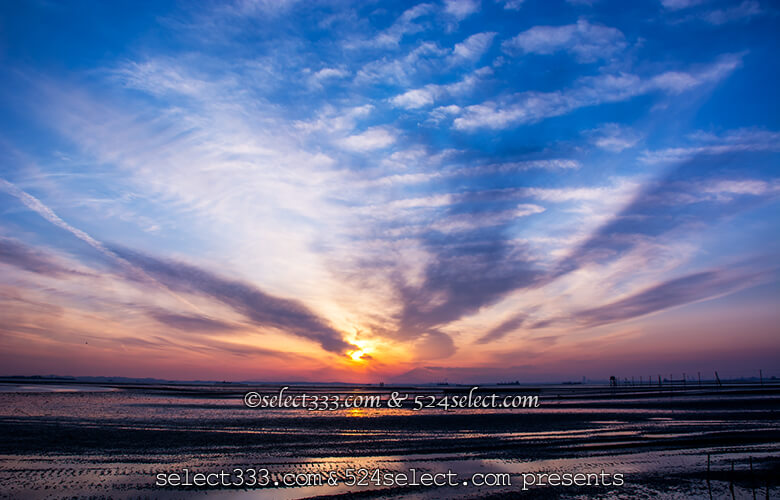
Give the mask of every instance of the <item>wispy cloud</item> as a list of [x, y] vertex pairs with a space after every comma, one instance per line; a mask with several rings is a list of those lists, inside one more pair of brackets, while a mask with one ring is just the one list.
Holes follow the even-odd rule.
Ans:
[[321, 85], [328, 81], [343, 79], [349, 76], [351, 74], [345, 69], [325, 67], [311, 74], [311, 79], [314, 85]]
[[432, 229], [445, 233], [450, 233], [482, 229], [502, 225], [522, 217], [541, 213], [545, 211], [543, 207], [533, 204], [521, 204], [513, 209], [482, 213], [471, 213], [447, 216], [436, 221], [429, 226]]
[[368, 151], [385, 148], [395, 142], [396, 138], [394, 133], [390, 129], [379, 127], [366, 129], [365, 131], [345, 138], [340, 141], [340, 145], [346, 149], [357, 151]]
[[694, 6], [704, 4], [709, 0], [661, 0], [663, 7], [670, 10], [675, 10], [686, 9]]
[[505, 321], [496, 327], [490, 330], [484, 335], [477, 340], [477, 343], [484, 344], [498, 340], [522, 327], [526, 319], [526, 315], [518, 315]]
[[764, 151], [775, 152], [780, 151], [780, 132], [757, 129], [741, 129], [728, 132], [722, 135], [698, 132], [690, 137], [695, 144], [687, 147], [675, 147], [652, 151], [643, 151], [640, 157], [641, 161], [649, 164], [682, 162], [690, 159], [698, 155], [720, 155], [741, 152], [760, 152]]
[[408, 109], [413, 109], [431, 105], [434, 103], [435, 96], [438, 91], [438, 87], [432, 87], [428, 88], [412, 89], [391, 99], [391, 101], [394, 105]]
[[370, 40], [370, 44], [380, 46], [393, 46], [398, 44], [405, 35], [416, 33], [424, 29], [416, 21], [420, 18], [434, 11], [434, 5], [427, 3], [421, 3], [404, 11], [400, 17], [387, 29], [379, 33]]
[[686, 304], [697, 301], [714, 297], [756, 284], [759, 278], [759, 274], [736, 275], [714, 271], [708, 271], [691, 274], [662, 283], [620, 300], [600, 307], [579, 311], [574, 315], [574, 319], [588, 326], [594, 326], [622, 321], [642, 316], [669, 308]]
[[575, 24], [560, 26], [537, 26], [521, 33], [503, 43], [504, 50], [511, 53], [517, 51], [523, 53], [550, 54], [560, 51], [566, 51], [572, 54], [581, 62], [593, 62], [599, 59], [609, 58], [623, 50], [626, 46], [625, 38], [621, 31], [610, 27], [592, 24], [585, 20], [580, 20]]
[[479, 11], [481, 2], [478, 0], [444, 0], [445, 12], [454, 16], [457, 20], [461, 20]]
[[441, 48], [438, 44], [424, 40], [403, 55], [386, 55], [378, 59], [370, 61], [358, 69], [355, 79], [358, 84], [377, 84], [394, 83], [401, 86], [407, 87], [411, 85], [418, 73], [428, 71], [434, 66], [433, 61], [440, 59], [450, 54], [448, 50]]
[[[730, 179], [725, 176], [733, 176], [733, 166], [744, 164], [741, 157], [731, 157], [715, 166], [705, 158], [693, 159], [678, 165], [659, 180], [649, 183], [609, 221], [593, 233], [560, 263], [558, 272], [563, 274], [587, 264], [611, 259], [630, 250], [648, 239], [657, 239], [683, 226], [695, 226], [706, 221], [710, 223], [747, 209], [753, 204], [776, 197], [776, 186], [762, 182], [748, 182], [744, 179]], [[720, 181], [703, 186], [695, 180], [704, 170], [713, 178], [721, 177]]]
[[522, 6], [525, 0], [495, 0], [499, 3], [502, 4], [503, 8], [509, 10], [519, 10]]
[[149, 315], [159, 322], [176, 329], [188, 332], [205, 332], [212, 333], [237, 329], [236, 326], [219, 320], [199, 315], [173, 313], [173, 312], [157, 309], [149, 311]]
[[57, 277], [74, 273], [74, 271], [70, 270], [58, 263], [50, 256], [45, 254], [39, 250], [28, 246], [15, 239], [10, 238], [0, 237], [0, 263], [11, 265], [34, 273]]
[[763, 12], [758, 2], [754, 0], [745, 0], [738, 5], [723, 9], [718, 9], [705, 13], [703, 19], [712, 24], [717, 25], [748, 19], [762, 13]]
[[640, 141], [641, 137], [637, 132], [629, 127], [625, 127], [615, 123], [609, 123], [588, 132], [594, 145], [601, 149], [617, 153], [634, 147]]
[[422, 88], [413, 89], [392, 98], [391, 103], [396, 106], [408, 109], [415, 109], [433, 105], [435, 101], [447, 96], [460, 96], [470, 92], [478, 87], [481, 79], [487, 77], [492, 74], [492, 69], [488, 67], [484, 67], [476, 70], [458, 81], [447, 84], [430, 84]]
[[0, 179], [0, 189], [13, 196], [19, 199], [26, 207], [35, 212], [54, 225], [70, 233], [90, 246], [101, 253], [113, 259], [117, 256], [105, 247], [102, 243], [96, 240], [83, 231], [74, 227], [63, 220], [47, 206], [39, 200], [28, 193], [20, 189], [15, 185], [3, 179]]
[[624, 101], [640, 95], [656, 92], [678, 94], [712, 82], [716, 82], [725, 77], [740, 65], [740, 57], [726, 56], [715, 63], [694, 72], [685, 72], [671, 71], [644, 78], [631, 74], [624, 73], [582, 78], [575, 87], [564, 91], [548, 92], [527, 92], [511, 96], [499, 101], [491, 101], [466, 107], [462, 115], [454, 119], [455, 129], [468, 130], [480, 128], [501, 129], [525, 123], [532, 123], [551, 117], [563, 115], [580, 108], [604, 103]]
[[493, 40], [497, 33], [495, 32], [485, 32], [472, 35], [463, 41], [455, 45], [452, 52], [451, 63], [457, 63], [463, 61], [467, 61], [471, 62], [479, 60], [492, 44]]

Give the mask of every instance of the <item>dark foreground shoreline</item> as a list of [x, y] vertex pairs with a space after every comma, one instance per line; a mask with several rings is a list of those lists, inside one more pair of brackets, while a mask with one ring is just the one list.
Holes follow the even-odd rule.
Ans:
[[[540, 408], [511, 410], [340, 410], [332, 412], [244, 408], [240, 395], [256, 386], [143, 384], [77, 384], [47, 381], [29, 385], [7, 381], [0, 391], [0, 498], [50, 498], [95, 497], [124, 498], [187, 498], [199, 494], [220, 498], [299, 498], [340, 495], [389, 498], [470, 498], [518, 496], [524, 498], [634, 498], [649, 497], [688, 498], [776, 498], [780, 493], [780, 386], [751, 384], [696, 387], [603, 387], [553, 386], [540, 388]], [[455, 471], [462, 477], [479, 472], [510, 474], [512, 486], [425, 487], [327, 486], [236, 488], [155, 487], [155, 473], [182, 470], [209, 472], [225, 469], [263, 467], [276, 479], [287, 473], [343, 474], [345, 469]], [[600, 470], [626, 474], [624, 486], [544, 486], [521, 491], [523, 472], [588, 472]], [[379, 392], [397, 388], [318, 386], [296, 390], [348, 393], [358, 391]], [[407, 387], [400, 390], [440, 393], [457, 389], [438, 387]], [[528, 388], [503, 386], [495, 390], [528, 392]]]

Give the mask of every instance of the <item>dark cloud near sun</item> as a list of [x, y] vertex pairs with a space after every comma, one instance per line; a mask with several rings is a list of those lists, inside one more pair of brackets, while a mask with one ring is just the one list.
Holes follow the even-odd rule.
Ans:
[[[327, 351], [341, 353], [354, 349], [354, 346], [343, 340], [342, 335], [298, 301], [273, 296], [248, 283], [219, 276], [209, 271], [187, 264], [171, 260], [164, 260], [120, 247], [113, 247], [112, 251], [135, 266], [140, 268], [160, 283], [174, 291], [196, 294], [211, 298], [229, 306], [244, 315], [257, 326], [276, 329], [294, 335], [317, 342]], [[185, 318], [166, 317], [175, 324], [192, 323], [203, 324], [203, 318], [194, 320]]]
[[414, 355], [417, 359], [424, 360], [430, 360], [446, 358], [451, 356], [456, 352], [456, 348], [455, 344], [450, 336], [442, 332], [435, 330], [430, 330], [418, 336], [414, 343], [413, 348]]
[[517, 248], [502, 234], [503, 228], [499, 226], [467, 232], [453, 236], [432, 232], [425, 236], [425, 247], [433, 257], [425, 269], [423, 282], [417, 286], [398, 284], [402, 305], [398, 326], [398, 335], [403, 338], [418, 337], [426, 334], [426, 346], [436, 342], [441, 342], [440, 353], [454, 352], [451, 338], [440, 331], [433, 335], [434, 330], [475, 312], [481, 308], [495, 303], [512, 290], [531, 285], [540, 275], [539, 271], [534, 269], [522, 250]]
[[543, 272], [537, 268], [524, 245], [519, 244], [508, 231], [513, 225], [522, 224], [525, 218], [544, 211], [541, 206], [526, 204], [518, 205], [517, 198], [507, 194], [504, 190], [463, 188], [456, 179], [444, 179], [439, 187], [447, 192], [457, 192], [450, 197], [453, 202], [432, 212], [425, 230], [416, 236], [429, 257], [424, 268], [422, 281], [411, 284], [399, 279], [394, 282], [401, 308], [397, 318], [397, 329], [391, 335], [402, 340], [414, 339], [433, 354], [430, 359], [448, 357], [456, 352], [456, 346], [451, 337], [441, 329], [447, 325], [496, 303], [512, 291], [531, 286], [543, 276]]

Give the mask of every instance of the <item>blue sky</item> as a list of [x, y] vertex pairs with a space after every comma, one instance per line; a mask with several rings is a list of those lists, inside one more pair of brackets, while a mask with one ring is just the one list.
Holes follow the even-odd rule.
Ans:
[[780, 351], [778, 326], [778, 163], [779, 159], [777, 6], [759, 0], [535, 1], [458, 0], [439, 2], [7, 2], [0, 7], [0, 306], [3, 361], [10, 373], [52, 373], [240, 379], [378, 380], [552, 380], [569, 377], [603, 377], [632, 370], [723, 371], [742, 376], [772, 365]]

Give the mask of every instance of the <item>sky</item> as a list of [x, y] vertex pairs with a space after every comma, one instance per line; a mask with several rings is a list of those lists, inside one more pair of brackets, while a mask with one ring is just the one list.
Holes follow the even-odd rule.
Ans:
[[424, 2], [241, 0], [234, 2], [104, 2], [31, 0], [0, 3], [0, 369], [3, 375], [119, 376], [209, 380], [388, 382], [529, 382], [692, 375], [731, 377], [780, 375], [780, 110], [779, 7], [766, 0], [664, 0], [451, 0]]

